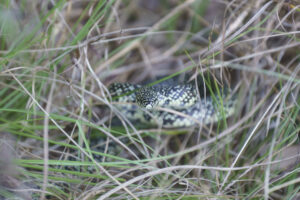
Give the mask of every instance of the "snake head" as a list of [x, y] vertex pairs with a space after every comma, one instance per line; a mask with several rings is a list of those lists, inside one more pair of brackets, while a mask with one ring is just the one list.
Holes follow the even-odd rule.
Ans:
[[151, 87], [143, 87], [137, 92], [136, 97], [137, 102], [139, 106], [145, 108], [149, 110], [153, 109], [158, 103], [158, 99], [157, 94]]

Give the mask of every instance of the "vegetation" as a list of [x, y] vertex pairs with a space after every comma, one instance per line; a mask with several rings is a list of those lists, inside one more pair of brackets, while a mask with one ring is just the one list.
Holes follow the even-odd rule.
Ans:
[[[0, 6], [0, 199], [27, 199], [36, 198], [59, 199], [300, 199], [300, 149], [299, 144], [300, 114], [300, 8], [296, 1], [264, 0], [219, 1], [215, 0], [141, 0], [79, 1], [55, 0], [47, 1], [37, 0], [2, 0]], [[217, 87], [217, 92], [226, 85], [230, 85], [239, 101], [234, 116], [215, 124], [182, 130], [164, 130], [157, 128], [146, 128], [122, 119], [116, 122], [114, 104], [109, 97], [107, 86], [115, 82], [126, 82], [144, 84], [156, 84], [163, 81], [181, 81], [188, 77], [191, 82], [208, 73], [204, 92]], [[91, 143], [102, 138], [101, 151], [93, 149]], [[95, 171], [89, 174], [91, 167]]]

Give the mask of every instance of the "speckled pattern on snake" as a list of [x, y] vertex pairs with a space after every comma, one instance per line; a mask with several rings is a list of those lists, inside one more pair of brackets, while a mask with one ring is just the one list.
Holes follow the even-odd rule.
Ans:
[[113, 99], [116, 102], [115, 106], [123, 115], [125, 117], [133, 121], [139, 121], [140, 123], [154, 126], [157, 125], [164, 128], [176, 128], [189, 127], [197, 125], [203, 125], [216, 122], [233, 114], [235, 109], [236, 99], [228, 94], [211, 96], [204, 98], [200, 98], [195, 87], [191, 84], [173, 85], [145, 86], [127, 83], [114, 83], [109, 86], [109, 90]]

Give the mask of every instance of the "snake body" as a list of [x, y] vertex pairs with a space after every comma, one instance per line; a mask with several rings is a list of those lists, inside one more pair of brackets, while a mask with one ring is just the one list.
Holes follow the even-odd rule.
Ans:
[[201, 99], [197, 94], [196, 88], [192, 85], [188, 84], [165, 86], [145, 86], [127, 83], [113, 83], [109, 88], [110, 93], [117, 104], [117, 108], [124, 116], [130, 120], [138, 121], [144, 124], [166, 128], [174, 128], [189, 127], [197, 125], [203, 125], [216, 122], [220, 120], [228, 117], [234, 113], [236, 101], [235, 98], [225, 94], [220, 96], [216, 95]]

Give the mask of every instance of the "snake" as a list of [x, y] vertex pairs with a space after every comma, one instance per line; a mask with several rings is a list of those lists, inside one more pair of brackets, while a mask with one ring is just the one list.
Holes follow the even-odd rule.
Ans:
[[[133, 122], [138, 122], [143, 126], [157, 126], [168, 129], [177, 128], [182, 128], [205, 125], [211, 123], [217, 122], [230, 116], [235, 112], [236, 102], [237, 102], [235, 96], [225, 92], [222, 94], [209, 96], [200, 98], [198, 94], [197, 87], [191, 84], [159, 85], [150, 86], [137, 84], [125, 83], [113, 83], [108, 88], [114, 106], [122, 115], [122, 117], [127, 118]], [[106, 141], [106, 137], [100, 137], [91, 140], [90, 146], [92, 151], [99, 152], [106, 152], [106, 155], [119, 155], [124, 151], [114, 142], [109, 143], [108, 148], [105, 148]], [[91, 174], [95, 173], [95, 166], [92, 165], [85, 168], [75, 165], [63, 166], [63, 169], [70, 171], [83, 171]], [[70, 155], [67, 159], [71, 161], [79, 161], [82, 160], [75, 155], [77, 155], [75, 150], [70, 150], [71, 157]], [[93, 158], [98, 162], [103, 162], [103, 154], [93, 154]], [[62, 190], [68, 191], [69, 186], [56, 185]], [[33, 193], [33, 199], [41, 195]], [[110, 161], [109, 157], [105, 156], [106, 160]], [[125, 141], [124, 143], [129, 143]]]
[[205, 98], [200, 98], [197, 91], [197, 87], [192, 84], [162, 85], [151, 86], [127, 83], [112, 83], [108, 88], [116, 107], [123, 115], [131, 121], [137, 121], [144, 125], [157, 126], [168, 129], [177, 128], [182, 128], [205, 125], [217, 122], [230, 116], [235, 112], [236, 103], [236, 99], [234, 95], [230, 95], [227, 91], [222, 94], [209, 96]]

